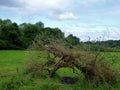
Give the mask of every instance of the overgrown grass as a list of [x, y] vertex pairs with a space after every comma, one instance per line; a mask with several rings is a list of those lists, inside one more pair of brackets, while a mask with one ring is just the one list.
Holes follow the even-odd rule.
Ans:
[[16, 68], [17, 68], [23, 65], [24, 64], [27, 57], [28, 51], [19, 51], [9, 50], [7, 51], [0, 51], [0, 72], [4, 73], [5, 72], [14, 72]]
[[[21, 90], [109, 90], [109, 86], [105, 83], [101, 85], [97, 86], [96, 86], [94, 82], [90, 81], [88, 81], [84, 80], [82, 75], [78, 75], [73, 73], [71, 69], [67, 68], [63, 68], [59, 70], [56, 72], [56, 76], [54, 78], [50, 78], [46, 76], [47, 77], [41, 77], [38, 73], [38, 77], [32, 77], [32, 75], [30, 74], [27, 75], [21, 74], [20, 69], [21, 68], [28, 65], [27, 60], [32, 59], [32, 58], [35, 59], [42, 61], [44, 61], [45, 60], [46, 52], [42, 51], [44, 52], [32, 51], [33, 52], [27, 51], [11, 51], [7, 50], [9, 51], [0, 51], [0, 86], [0, 90], [11, 90], [20, 88], [18, 89]], [[110, 65], [114, 68], [118, 70], [119, 73], [120, 71], [119, 72], [120, 65], [120, 52], [109, 52], [103, 53], [103, 52], [101, 53]], [[64, 76], [79, 76], [80, 78], [80, 79], [76, 84], [72, 85], [62, 84], [61, 81], [61, 77]], [[120, 77], [117, 77], [117, 82], [115, 86], [111, 88], [113, 89], [111, 90], [119, 90], [120, 88]], [[42, 58], [39, 57], [43, 56], [42, 57]], [[18, 72], [17, 70], [18, 68]], [[38, 58], [35, 58], [36, 57]]]
[[120, 52], [102, 52], [101, 54], [105, 59], [113, 68], [118, 69], [120, 68]]

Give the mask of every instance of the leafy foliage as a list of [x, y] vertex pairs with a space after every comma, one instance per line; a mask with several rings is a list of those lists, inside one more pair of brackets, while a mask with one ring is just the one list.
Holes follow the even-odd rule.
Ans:
[[44, 32], [46, 36], [50, 36], [48, 37], [54, 39], [58, 38], [60, 39], [62, 38], [63, 40], [64, 36], [64, 33], [62, 32], [61, 31], [59, 28], [48, 28], [50, 27], [44, 28], [44, 24], [42, 22], [38, 22], [34, 24], [26, 23], [25, 23], [18, 25], [15, 23], [13, 23], [9, 20], [1, 20], [0, 18], [0, 43], [1, 41], [0, 45], [0, 49], [27, 49], [29, 46], [30, 45], [32, 44], [37, 35], [42, 36], [42, 35]]
[[67, 42], [72, 45], [78, 45], [80, 42], [79, 38], [76, 38], [78, 37], [71, 35], [73, 34], [71, 34], [67, 36], [66, 39]]
[[65, 45], [71, 48], [73, 48], [73, 46], [78, 46], [82, 48], [87, 48], [88, 50], [88, 48], [94, 51], [98, 50], [99, 47], [99, 51], [120, 51], [120, 40], [115, 40], [101, 41], [91, 42], [93, 41], [81, 42], [80, 43], [80, 39], [77, 37], [71, 34], [66, 37], [65, 37], [63, 32], [58, 28], [56, 28], [44, 27], [44, 23], [41, 22], [41, 21], [34, 23], [36, 24], [27, 23], [23, 23], [19, 25], [16, 23], [15, 23], [8, 19], [4, 20], [0, 19], [0, 49], [26, 49], [32, 44], [33, 44], [34, 41], [38, 36], [42, 38], [43, 39], [47, 38], [48, 36], [51, 41], [53, 40], [54, 41], [57, 39], [61, 40], [67, 44]]

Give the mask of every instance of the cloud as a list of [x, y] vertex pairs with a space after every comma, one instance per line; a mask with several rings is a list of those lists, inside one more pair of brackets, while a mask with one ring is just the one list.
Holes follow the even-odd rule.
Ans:
[[47, 11], [47, 12], [50, 11], [55, 11], [53, 10], [57, 11], [55, 10], [61, 11], [66, 9], [66, 8], [69, 4], [71, 0], [43, 0], [45, 1], [41, 0], [28, 0], [30, 1], [26, 1], [27, 7], [25, 8], [38, 11], [40, 10]]
[[80, 38], [81, 41], [96, 41], [100, 40], [98, 41], [102, 40], [100, 41], [107, 40], [112, 40], [110, 39], [114, 40], [118, 40], [120, 39], [119, 35], [120, 37], [120, 33], [119, 31], [120, 25], [111, 25], [107, 24], [109, 25], [101, 24], [91, 24], [81, 23], [77, 23], [79, 24], [75, 24], [74, 27], [70, 28], [72, 27], [66, 28], [65, 29], [64, 27], [63, 32], [65, 32], [65, 36], [69, 36], [67, 35], [72, 34]]
[[[45, 1], [41, 0], [2, 0], [4, 1], [0, 1], [0, 5], [1, 5], [0, 7], [3, 7], [4, 5], [4, 9], [6, 9], [10, 11], [10, 10], [12, 11], [16, 11], [17, 13], [18, 14], [23, 16], [27, 16], [27, 17], [31, 16], [31, 17], [37, 14], [38, 15], [44, 15], [49, 18], [60, 19], [62, 20], [67, 19], [75, 19], [76, 17], [71, 10], [71, 13], [68, 7], [72, 4], [72, 2], [71, 4], [72, 0], [43, 0]], [[13, 8], [14, 6], [14, 10]], [[11, 3], [8, 3], [9, 2]]]
[[66, 13], [61, 14], [58, 16], [60, 20], [61, 19], [77, 19], [77, 18], [73, 13], [69, 12], [64, 12]]
[[83, 29], [79, 30], [68, 29], [64, 30], [66, 36], [69, 36], [67, 35], [72, 34], [80, 38], [81, 41], [96, 41], [100, 40], [98, 41], [111, 40], [119, 40], [120, 39], [119, 35], [120, 36], [119, 30], [114, 30], [116, 31], [111, 30], [107, 31], [108, 30], [101, 31], [97, 30], [99, 31], [95, 30], [97, 31], [87, 31]]
[[20, 7], [24, 7], [24, 2], [21, 0], [0, 0], [0, 7], [12, 7], [10, 8], [14, 7], [18, 7], [16, 8]]
[[66, 11], [59, 12], [57, 11], [53, 13], [50, 13], [50, 16], [59, 20], [65, 20], [68, 19], [66, 20], [71, 19], [77, 19], [79, 17], [75, 16], [72, 12], [64, 12]]
[[[113, 7], [108, 9], [108, 11], [105, 13], [105, 11], [104, 10], [101, 13], [103, 13], [104, 16], [120, 16], [120, 10], [119, 10], [120, 6], [117, 5], [112, 7]], [[120, 2], [119, 2], [120, 5]], [[103, 12], [104, 12], [104, 13]]]
[[[49, 18], [56, 19], [60, 20], [59, 19], [63, 20], [66, 19], [75, 19], [78, 17], [74, 16], [78, 14], [81, 15], [81, 13], [95, 15], [97, 16], [98, 14], [99, 16], [102, 15], [107, 14], [112, 15], [114, 16], [115, 14], [119, 15], [120, 13], [118, 9], [119, 8], [120, 8], [119, 4], [117, 5], [117, 7], [118, 5], [117, 10], [112, 10], [112, 11], [107, 9], [99, 11], [95, 8], [92, 8], [97, 5], [101, 5], [101, 7], [103, 7], [102, 4], [105, 4], [107, 2], [115, 3], [115, 1], [113, 0], [108, 0], [110, 1], [106, 0], [1, 0], [0, 3], [0, 7], [9, 7], [6, 9], [13, 10], [12, 7], [16, 8], [17, 13], [24, 16], [24, 15], [28, 16], [32, 16], [37, 14], [40, 15], [45, 15]], [[120, 0], [116, 0], [116, 3], [118, 3], [120, 2]], [[114, 6], [116, 6], [115, 4]], [[113, 12], [115, 13], [112, 13]]]
[[[73, 19], [77, 19], [77, 15], [76, 17], [73, 10], [72, 11], [70, 7], [72, 4], [73, 0], [43, 0], [45, 1], [41, 0], [28, 0], [30, 1], [25, 3], [27, 3], [27, 7], [21, 9], [21, 11], [24, 11], [21, 13], [26, 14], [27, 11], [29, 15], [33, 14], [32, 15], [38, 14], [39, 15], [44, 15], [48, 18], [59, 20]], [[22, 10], [23, 9], [25, 10]]]

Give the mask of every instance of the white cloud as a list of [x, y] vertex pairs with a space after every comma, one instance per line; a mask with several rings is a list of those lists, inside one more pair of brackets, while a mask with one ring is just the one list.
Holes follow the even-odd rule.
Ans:
[[0, 7], [7, 7], [11, 8], [12, 7], [18, 7], [16, 8], [20, 7], [24, 7], [24, 2], [21, 0], [15, 1], [17, 0], [0, 0]]
[[62, 19], [60, 20], [69, 19], [76, 19], [76, 16], [72, 13], [74, 12], [70, 11], [68, 7], [72, 5], [72, 0], [43, 0], [45, 1], [41, 0], [31, 0], [24, 2], [27, 4], [25, 5], [26, 7], [18, 9], [21, 11], [18, 13], [25, 15], [32, 15], [30, 16], [38, 14], [39, 15], [44, 15], [49, 18], [56, 19]]
[[[13, 6], [17, 8], [18, 14], [21, 14], [31, 16], [37, 14], [45, 14], [46, 16], [54, 18], [55, 16], [55, 19], [74, 19], [77, 17], [73, 15], [75, 14], [75, 15], [79, 13], [79, 14], [82, 13], [91, 13], [93, 15], [97, 14], [98, 15], [104, 14], [104, 12], [106, 12], [105, 15], [108, 12], [109, 15], [114, 14], [112, 15], [116, 14], [120, 14], [119, 10], [117, 9], [118, 10], [113, 10], [111, 11], [107, 9], [107, 10], [100, 11], [96, 11], [91, 8], [91, 6], [94, 6], [96, 4], [104, 4], [106, 2], [115, 2], [114, 0], [108, 0], [110, 1], [106, 0], [16, 0], [18, 1], [14, 0], [10, 0], [8, 1], [12, 1], [9, 3], [7, 2], [8, 0], [2, 0], [4, 1], [0, 1], [0, 5], [1, 4], [5, 6], [3, 7], [8, 7], [9, 5], [9, 9], [13, 7]], [[116, 0], [116, 2], [120, 2], [120, 0]], [[116, 8], [120, 8], [118, 4], [118, 7]], [[114, 13], [111, 12], [116, 12]], [[1, 8], [1, 5], [0, 6]]]
[[106, 31], [108, 30], [100, 31], [95, 30], [97, 31], [90, 31], [82, 30], [78, 30], [66, 29], [68, 30], [64, 30], [66, 36], [69, 36], [67, 35], [72, 34], [80, 38], [81, 41], [96, 41], [100, 40], [98, 41], [102, 40], [100, 41], [107, 40], [112, 40], [110, 39], [117, 40], [115, 39], [119, 40], [120, 39], [119, 35], [120, 37], [120, 33], [118, 33], [119, 30], [116, 31], [118, 32], [114, 31]]
[[46, 12], [47, 10], [47, 12], [55, 10], [59, 10], [57, 11], [61, 10], [65, 10], [68, 5], [69, 4], [71, 0], [43, 0], [45, 1], [41, 0], [31, 0], [27, 1], [28, 0], [25, 1], [27, 6], [26, 7], [26, 8], [31, 10], [32, 12], [32, 10], [37, 11], [35, 12], [41, 11], [41, 10]]
[[59, 19], [77, 19], [77, 17], [71, 12], [67, 12], [63, 13], [59, 15], [58, 16]]
[[106, 25], [98, 24], [100, 25], [96, 24], [91, 24], [79, 23], [73, 26], [75, 27], [72, 28], [68, 27], [70, 28], [66, 28], [62, 30], [65, 32], [65, 36], [69, 36], [67, 35], [72, 34], [80, 38], [82, 42], [83, 41], [95, 41], [102, 40], [100, 41], [107, 40], [112, 40], [110, 39], [117, 40], [115, 39], [119, 40], [120, 39], [119, 35], [120, 37], [120, 32], [119, 31], [120, 25]]

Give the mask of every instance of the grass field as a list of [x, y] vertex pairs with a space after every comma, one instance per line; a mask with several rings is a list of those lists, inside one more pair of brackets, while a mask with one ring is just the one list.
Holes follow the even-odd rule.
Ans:
[[[73, 85], [62, 84], [61, 81], [61, 76], [77, 76], [76, 74], [72, 73], [72, 70], [68, 68], [64, 69], [61, 69], [57, 71], [57, 73], [56, 77], [52, 78], [36, 78], [32, 79], [31, 80], [30, 75], [24, 76], [15, 72], [22, 69], [19, 69], [23, 67], [27, 64], [28, 60], [34, 58], [34, 56], [39, 54], [43, 56], [43, 61], [45, 56], [46, 52], [39, 52], [31, 51], [33, 52], [27, 51], [20, 51], [9, 50], [3, 51], [5, 50], [1, 51], [0, 52], [0, 84], [1, 88], [4, 82], [5, 84], [7, 80], [7, 84], [12, 81], [11, 77], [15, 77], [16, 83], [12, 83], [15, 84], [20, 80], [23, 80], [24, 85], [21, 84], [19, 88], [19, 90], [109, 90], [106, 84], [101, 85], [97, 87], [94, 87], [94, 84], [91, 84], [91, 82], [86, 81], [81, 78], [81, 80], [75, 84]], [[102, 53], [103, 56], [108, 63], [110, 63], [111, 67], [115, 68], [119, 73], [120, 63], [120, 52], [105, 52], [107, 53]], [[116, 85], [111, 89], [113, 90], [120, 90], [120, 83], [118, 78], [118, 81]], [[17, 90], [18, 89], [18, 85], [16, 85]], [[82, 77], [82, 74], [81, 76], [78, 77]], [[9, 89], [12, 90], [14, 89]]]
[[11, 73], [15, 71], [15, 69], [23, 65], [24, 64], [27, 57], [28, 52], [26, 51], [15, 51], [9, 50], [11, 51], [0, 51], [0, 74], [5, 73]]

